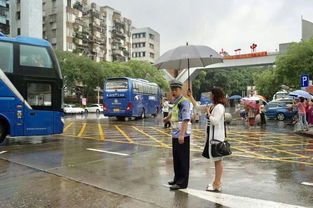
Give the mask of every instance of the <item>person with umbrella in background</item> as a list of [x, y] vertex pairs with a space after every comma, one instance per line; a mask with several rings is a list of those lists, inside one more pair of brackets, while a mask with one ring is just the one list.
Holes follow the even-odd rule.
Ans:
[[[168, 99], [165, 97], [164, 97], [162, 106], [163, 118], [165, 118], [169, 115], [170, 105]], [[164, 128], [170, 128], [171, 126], [170, 122], [169, 121], [165, 123], [164, 124]]]
[[299, 121], [301, 128], [302, 131], [303, 129], [308, 130], [308, 125], [306, 117], [306, 106], [304, 97], [300, 97], [300, 101], [297, 103], [298, 111]]
[[266, 110], [265, 109], [265, 103], [266, 105], [265, 101], [261, 101], [260, 108], [259, 108], [261, 123], [260, 122], [261, 126], [264, 125], [266, 125], [266, 121], [265, 114]]
[[174, 190], [183, 189], [187, 188], [188, 184], [189, 177], [190, 155], [190, 137], [191, 131], [190, 116], [190, 102], [183, 96], [182, 92], [182, 88], [183, 84], [175, 79], [170, 82], [171, 93], [174, 99], [174, 104], [170, 114], [164, 119], [164, 123], [165, 122], [171, 121], [172, 125], [172, 152], [173, 156], [174, 176], [173, 180], [168, 182], [169, 185], [171, 185], [170, 190]]

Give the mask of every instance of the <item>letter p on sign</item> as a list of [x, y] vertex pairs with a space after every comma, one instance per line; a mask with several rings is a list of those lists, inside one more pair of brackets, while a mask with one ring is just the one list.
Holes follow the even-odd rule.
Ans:
[[301, 87], [308, 87], [309, 85], [309, 75], [305, 74], [306, 75], [301, 75], [300, 84]]

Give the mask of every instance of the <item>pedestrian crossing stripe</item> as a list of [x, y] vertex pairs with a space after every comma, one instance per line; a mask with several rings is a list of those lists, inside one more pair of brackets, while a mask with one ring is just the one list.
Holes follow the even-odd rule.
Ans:
[[227, 194], [221, 193], [217, 193], [205, 191], [193, 189], [187, 189], [181, 189], [179, 190], [183, 192], [197, 197], [205, 200], [219, 204], [223, 206], [235, 208], [249, 208], [253, 207], [258, 208], [270, 208], [268, 207], [275, 208], [305, 208], [305, 207], [297, 205], [292, 205], [280, 202], [271, 201], [246, 197], [238, 196]]

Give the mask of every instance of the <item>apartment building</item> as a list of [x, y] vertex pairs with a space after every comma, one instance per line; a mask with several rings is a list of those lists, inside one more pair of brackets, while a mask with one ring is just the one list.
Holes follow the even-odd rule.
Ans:
[[0, 32], [7, 35], [9, 34], [9, 4], [8, 0], [0, 0]]
[[105, 7], [101, 7], [101, 11], [106, 14], [106, 40], [107, 44], [106, 51], [106, 61], [130, 61], [131, 41], [131, 35], [132, 21], [122, 16], [120, 12], [110, 7], [106, 6]]
[[42, 0], [11, 0], [9, 1], [10, 5], [10, 36], [15, 37], [19, 35], [28, 36], [38, 38], [42, 38]]
[[90, 0], [43, 0], [43, 37], [51, 42], [55, 48], [65, 51], [70, 51], [90, 58], [96, 61], [126, 61], [130, 60], [131, 36], [130, 30], [131, 26], [131, 21], [121, 16], [121, 13], [110, 7], [101, 7], [94, 3], [90, 4]]
[[144, 27], [146, 28], [133, 28], [132, 31], [132, 58], [130, 58], [134, 60], [147, 61], [153, 63], [159, 58], [160, 54], [160, 37], [159, 33], [148, 27]]

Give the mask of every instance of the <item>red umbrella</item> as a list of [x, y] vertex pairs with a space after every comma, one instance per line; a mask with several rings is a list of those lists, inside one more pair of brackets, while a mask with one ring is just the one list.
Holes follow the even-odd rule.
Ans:
[[246, 105], [256, 109], [258, 108], [258, 104], [257, 106], [256, 101], [252, 100], [244, 100], [244, 102]]

